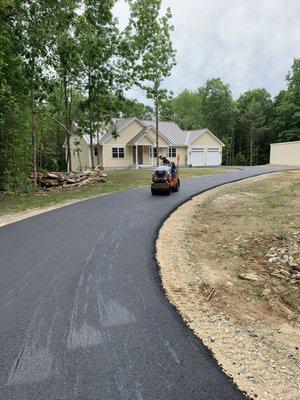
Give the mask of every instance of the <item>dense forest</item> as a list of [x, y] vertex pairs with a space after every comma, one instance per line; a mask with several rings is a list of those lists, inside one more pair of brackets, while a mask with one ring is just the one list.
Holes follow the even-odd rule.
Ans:
[[209, 80], [195, 92], [185, 91], [174, 98], [167, 101], [163, 104], [161, 118], [177, 122], [183, 129], [188, 130], [196, 129], [200, 127], [209, 127], [226, 145], [223, 162], [227, 164], [244, 165], [264, 164], [269, 162], [270, 143], [300, 140], [300, 59], [296, 59], [286, 77], [286, 89], [281, 91], [274, 99], [266, 89], [262, 88], [247, 91], [234, 101], [229, 85], [224, 83], [219, 78]]
[[71, 171], [70, 141], [76, 125], [76, 134], [88, 133], [91, 141], [105, 130], [111, 119], [120, 115], [153, 118], [153, 109], [134, 100], [125, 99], [124, 93], [133, 86], [138, 87], [157, 105], [157, 118], [160, 100], [165, 98], [166, 91], [161, 87], [164, 78], [169, 76], [175, 61], [175, 54], [170, 37], [172, 29], [170, 8], [163, 13], [161, 9], [162, 0], [126, 0], [130, 8], [130, 16], [127, 27], [121, 32], [113, 11], [116, 0], [0, 0], [0, 190], [27, 191], [36, 187], [37, 173], [43, 170], [65, 170], [68, 166]]
[[[64, 142], [68, 153], [75, 120], [78, 134], [88, 133], [91, 140], [104, 132], [111, 118], [134, 116], [175, 121], [186, 130], [208, 127], [225, 143], [224, 160], [225, 164], [255, 164], [268, 162], [270, 142], [300, 140], [300, 60], [295, 60], [287, 77], [287, 87], [273, 99], [266, 89], [250, 90], [234, 100], [229, 86], [218, 79], [212, 79], [194, 92], [185, 91], [176, 97], [170, 95], [163, 85], [164, 78], [169, 76], [175, 63], [175, 53], [171, 39], [171, 12], [169, 8], [162, 16], [161, 7], [162, 0], [127, 0], [131, 11], [127, 27], [121, 32], [113, 11], [116, 0], [0, 0], [0, 190], [17, 191], [28, 191], [35, 187], [37, 171], [58, 170], [72, 169], [70, 158], [65, 156]], [[134, 86], [139, 87], [152, 102], [153, 107], [126, 98], [126, 91]]]

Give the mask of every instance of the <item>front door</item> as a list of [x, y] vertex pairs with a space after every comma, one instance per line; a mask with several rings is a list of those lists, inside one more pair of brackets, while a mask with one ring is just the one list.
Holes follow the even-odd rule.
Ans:
[[138, 165], [143, 165], [143, 146], [138, 146]]

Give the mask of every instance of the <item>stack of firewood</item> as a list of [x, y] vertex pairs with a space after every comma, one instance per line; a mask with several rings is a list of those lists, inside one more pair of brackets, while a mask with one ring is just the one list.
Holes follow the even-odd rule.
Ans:
[[[37, 181], [39, 186], [48, 191], [57, 188], [65, 188], [69, 189], [74, 188], [79, 188], [88, 184], [92, 182], [105, 182], [107, 179], [107, 175], [101, 171], [101, 167], [97, 166], [93, 171], [84, 172], [80, 173], [70, 172], [51, 172], [39, 173], [37, 177]], [[32, 173], [30, 178], [33, 178]]]

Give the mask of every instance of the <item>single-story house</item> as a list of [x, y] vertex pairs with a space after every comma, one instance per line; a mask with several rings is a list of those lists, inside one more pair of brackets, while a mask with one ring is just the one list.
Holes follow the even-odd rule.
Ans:
[[287, 142], [271, 144], [270, 163], [271, 165], [294, 166], [300, 166], [300, 141], [296, 141], [292, 142]]
[[[121, 118], [112, 123], [107, 132], [100, 137], [99, 156], [96, 139], [94, 139], [93, 144], [94, 165], [97, 165], [97, 160], [99, 159], [104, 168], [135, 168], [150, 167], [156, 165], [156, 161], [157, 151], [156, 146], [155, 121], [146, 121], [135, 118]], [[207, 129], [201, 129], [193, 131], [183, 131], [176, 123], [170, 122], [159, 122], [159, 153], [164, 153], [171, 161], [175, 160], [177, 155], [180, 155], [180, 165], [205, 166], [219, 166], [222, 162], [222, 150], [224, 145], [212, 132]], [[81, 137], [75, 136], [71, 138], [71, 146], [72, 166], [73, 170], [90, 169], [92, 165], [90, 147], [90, 139], [88, 134]]]

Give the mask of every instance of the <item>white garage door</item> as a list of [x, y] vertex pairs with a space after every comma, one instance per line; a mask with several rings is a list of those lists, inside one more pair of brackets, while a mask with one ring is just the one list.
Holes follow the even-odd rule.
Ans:
[[220, 164], [219, 149], [217, 148], [208, 148], [207, 151], [207, 166], [215, 166]]
[[204, 149], [192, 148], [191, 151], [191, 158], [190, 162], [192, 165], [193, 166], [204, 166]]

